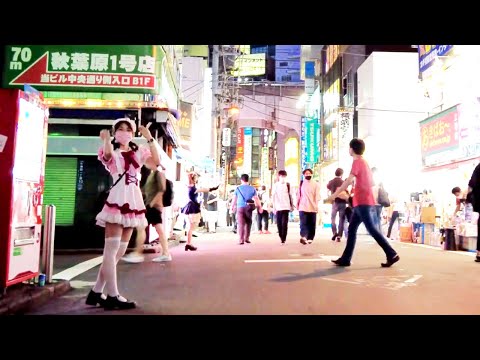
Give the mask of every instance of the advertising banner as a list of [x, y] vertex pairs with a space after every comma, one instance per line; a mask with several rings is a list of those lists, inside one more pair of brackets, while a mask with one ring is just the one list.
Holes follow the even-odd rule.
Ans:
[[314, 164], [318, 162], [320, 151], [318, 146], [319, 138], [319, 129], [320, 131], [319, 123], [317, 118], [307, 118], [306, 123], [306, 153], [307, 157], [306, 162], [310, 164]]
[[423, 157], [430, 154], [458, 147], [459, 142], [458, 135], [458, 127], [457, 108], [455, 107], [443, 112], [420, 123], [421, 141], [421, 148]]
[[192, 122], [194, 114], [194, 108], [193, 104], [184, 101], [180, 101], [180, 111], [181, 117], [177, 124], [179, 128], [181, 139], [183, 144], [189, 145], [191, 140], [192, 134]]
[[301, 168], [302, 172], [306, 167], [307, 157], [307, 152], [306, 131], [306, 118], [302, 116], [301, 123], [301, 135], [300, 139], [301, 155]]
[[243, 172], [250, 175], [251, 177], [252, 163], [252, 127], [242, 129], [244, 130], [244, 155]]
[[273, 147], [269, 147], [268, 152], [268, 164], [269, 170], [275, 170], [276, 163], [275, 162], [275, 152]]
[[420, 73], [425, 71], [433, 64], [435, 59], [440, 56], [445, 56], [452, 50], [454, 45], [418, 45], [419, 55], [419, 69]]
[[269, 152], [268, 147], [262, 147], [261, 152], [261, 175], [262, 183], [266, 183], [269, 173], [268, 174], [269, 168]]
[[480, 156], [480, 103], [478, 100], [474, 103], [468, 103], [460, 104], [424, 120], [420, 124], [422, 162], [424, 166], [432, 166], [444, 164], [449, 162], [466, 160]]
[[256, 54], [240, 55], [235, 59], [234, 68], [232, 75], [236, 77], [253, 76], [259, 76], [265, 74], [266, 64], [266, 53], [258, 53]]
[[243, 167], [244, 159], [244, 134], [243, 129], [238, 129], [237, 132], [236, 153], [235, 163], [236, 161], [237, 167], [238, 168], [239, 168]]
[[6, 47], [3, 87], [21, 87], [25, 84], [29, 84], [41, 91], [98, 91], [144, 93], [153, 93], [156, 89], [156, 77], [155, 72], [158, 53], [154, 45], [14, 45]]

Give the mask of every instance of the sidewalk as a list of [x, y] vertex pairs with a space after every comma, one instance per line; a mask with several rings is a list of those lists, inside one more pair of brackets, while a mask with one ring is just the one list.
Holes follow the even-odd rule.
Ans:
[[[0, 315], [20, 315], [34, 308], [39, 307], [55, 297], [63, 295], [71, 290], [70, 279], [56, 279], [56, 275], [79, 264], [102, 256], [103, 249], [81, 249], [63, 250], [55, 251], [53, 262], [53, 279], [51, 283], [41, 287], [35, 282], [37, 278], [30, 281], [13, 285], [7, 288], [4, 296], [0, 297]], [[159, 247], [154, 240], [153, 244], [148, 244], [144, 246], [145, 252], [157, 252]], [[169, 239], [168, 243], [170, 248], [181, 244], [178, 237], [175, 239]]]
[[5, 296], [0, 298], [0, 315], [8, 315], [21, 314], [31, 309], [39, 306], [45, 303], [52, 298], [63, 295], [71, 289], [70, 282], [65, 280], [55, 280], [50, 284], [40, 287], [36, 284], [22, 283], [13, 285], [7, 288]]

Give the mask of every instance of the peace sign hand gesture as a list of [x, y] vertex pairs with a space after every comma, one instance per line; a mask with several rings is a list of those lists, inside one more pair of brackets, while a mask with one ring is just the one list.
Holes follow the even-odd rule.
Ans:
[[153, 137], [152, 136], [150, 132], [149, 127], [151, 126], [152, 122], [150, 122], [145, 126], [139, 126], [139, 129], [138, 129], [142, 136], [149, 140]]

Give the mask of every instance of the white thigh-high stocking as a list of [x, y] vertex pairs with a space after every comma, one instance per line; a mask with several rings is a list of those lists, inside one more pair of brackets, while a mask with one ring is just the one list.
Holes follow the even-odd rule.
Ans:
[[117, 261], [116, 256], [119, 251], [121, 241], [121, 237], [110, 237], [105, 239], [105, 243], [103, 257], [103, 261], [99, 273], [97, 277], [97, 281], [93, 289], [94, 292], [102, 292], [105, 285], [107, 294], [107, 295], [111, 296], [115, 296], [119, 295], [117, 286], [116, 265]]
[[[97, 280], [94, 288], [93, 291], [98, 292], [103, 292], [106, 282], [102, 271], [99, 271], [97, 278]], [[125, 242], [121, 241], [117, 252], [116, 259], [116, 264], [125, 254], [128, 246], [128, 242]]]

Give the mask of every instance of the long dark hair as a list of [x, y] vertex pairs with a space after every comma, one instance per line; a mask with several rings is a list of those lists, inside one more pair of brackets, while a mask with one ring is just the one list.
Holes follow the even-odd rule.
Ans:
[[[116, 123], [113, 130], [114, 135], [117, 130], [122, 123], [126, 124], [133, 133], [133, 129], [131, 125], [128, 121], [120, 121]], [[115, 141], [115, 137], [113, 135], [113, 138], [111, 142], [114, 150], [118, 149], [120, 147], [120, 143], [119, 143]], [[139, 148], [137, 144], [131, 141], [130, 141], [128, 145], [133, 151], [137, 151], [138, 149]]]

